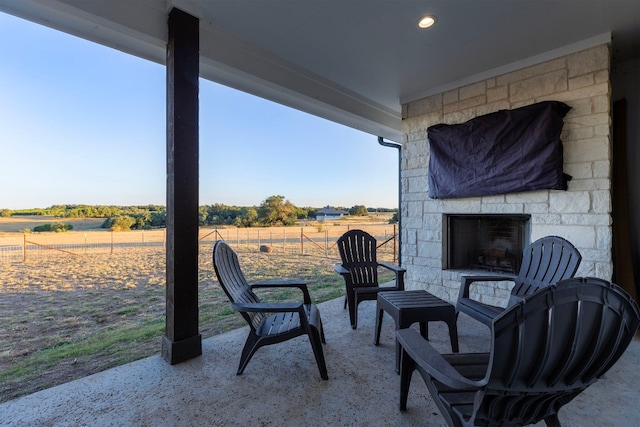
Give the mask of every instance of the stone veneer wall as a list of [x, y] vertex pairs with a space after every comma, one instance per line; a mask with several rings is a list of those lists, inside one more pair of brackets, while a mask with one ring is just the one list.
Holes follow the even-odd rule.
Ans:
[[[443, 270], [443, 213], [507, 213], [530, 214], [530, 241], [548, 235], [558, 235], [570, 240], [581, 252], [583, 259], [577, 274], [581, 276], [595, 276], [610, 280], [612, 275], [612, 244], [610, 180], [611, 170], [610, 137], [610, 54], [608, 45], [602, 45], [481, 81], [403, 105], [402, 192], [402, 265], [407, 268], [407, 289], [424, 289], [450, 301], [457, 300], [461, 271]], [[436, 123], [458, 124], [478, 116], [504, 109], [511, 109], [546, 100], [559, 100], [573, 107], [565, 117], [562, 138], [564, 150], [564, 171], [573, 177], [566, 191], [551, 190], [461, 199], [435, 200], [428, 197], [427, 177], [429, 150], [426, 129]], [[474, 297], [488, 303], [505, 305], [512, 283], [504, 281], [502, 287], [484, 286]]]

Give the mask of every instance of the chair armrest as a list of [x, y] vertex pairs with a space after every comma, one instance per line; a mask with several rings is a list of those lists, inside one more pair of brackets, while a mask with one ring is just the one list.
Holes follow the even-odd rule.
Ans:
[[397, 274], [406, 272], [406, 269], [397, 265], [385, 262], [378, 262], [379, 265], [392, 271], [396, 273]]
[[492, 276], [486, 275], [470, 276], [461, 276], [461, 285], [458, 299], [469, 298], [469, 293], [470, 285], [475, 282], [492, 281], [514, 281], [516, 276], [504, 275], [498, 275]]
[[469, 379], [460, 374], [454, 367], [449, 364], [445, 358], [432, 347], [430, 343], [426, 340], [414, 329], [409, 328], [396, 331], [397, 340], [403, 349], [407, 354], [416, 364], [418, 368], [426, 372], [433, 378], [451, 388], [458, 389], [478, 388], [488, 384], [486, 379], [475, 381]]
[[236, 311], [243, 312], [275, 312], [273, 313], [282, 312], [304, 312], [303, 305], [302, 303], [294, 303], [287, 302], [283, 303], [231, 303], [232, 308]]
[[256, 282], [250, 285], [253, 287], [261, 287], [265, 288], [270, 287], [297, 287], [299, 288], [306, 287], [306, 282], [296, 279], [291, 279], [289, 280], [273, 280]]
[[334, 267], [334, 271], [339, 274], [342, 275], [346, 275], [350, 274], [350, 271], [344, 267], [343, 266], [342, 264], [336, 264]]
[[311, 304], [311, 300], [309, 292], [306, 283], [300, 280], [292, 279], [294, 280], [274, 280], [257, 282], [249, 286], [253, 289], [266, 288], [297, 288], [301, 290], [303, 294], [303, 300], [305, 304]]
[[400, 290], [404, 290], [404, 276], [406, 269], [397, 265], [385, 262], [380, 262], [377, 264], [395, 273], [396, 281], [396, 287]]

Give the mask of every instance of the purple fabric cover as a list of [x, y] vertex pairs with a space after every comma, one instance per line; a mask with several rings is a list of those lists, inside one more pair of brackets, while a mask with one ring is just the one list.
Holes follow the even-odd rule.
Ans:
[[427, 128], [430, 150], [428, 181], [430, 197], [435, 199], [468, 197], [550, 189], [565, 190], [571, 177], [563, 173], [563, 149], [560, 135], [563, 125], [563, 118], [572, 107], [557, 101], [547, 101], [511, 110], [503, 110], [475, 118], [464, 123], [455, 125], [438, 124]]

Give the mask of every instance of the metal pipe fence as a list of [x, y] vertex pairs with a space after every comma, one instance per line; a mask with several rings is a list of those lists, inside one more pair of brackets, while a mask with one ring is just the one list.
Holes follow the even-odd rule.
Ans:
[[[249, 250], [268, 252], [295, 253], [339, 258], [336, 244], [337, 238], [350, 229], [357, 228], [367, 231], [378, 240], [378, 257], [380, 261], [397, 262], [397, 231], [395, 225], [383, 225], [349, 225], [293, 227], [249, 228], [202, 228], [199, 233], [199, 245], [213, 245], [216, 240], [224, 240], [233, 247]], [[77, 257], [100, 254], [108, 255], [136, 248], [156, 248], [160, 251], [165, 251], [166, 235], [164, 228], [159, 230], [142, 230], [122, 232], [103, 231], [80, 232], [7, 234], [0, 236], [0, 263], [21, 262], [55, 256]]]

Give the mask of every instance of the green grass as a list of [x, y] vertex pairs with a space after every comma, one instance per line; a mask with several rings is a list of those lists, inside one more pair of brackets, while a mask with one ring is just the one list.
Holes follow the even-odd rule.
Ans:
[[116, 327], [108, 327], [82, 339], [71, 342], [62, 342], [43, 349], [20, 360], [10, 369], [0, 373], [0, 382], [19, 375], [29, 375], [49, 368], [65, 360], [71, 360], [76, 358], [113, 350], [113, 346], [120, 350], [128, 347], [133, 343], [155, 339], [163, 335], [165, 324], [164, 319], [155, 319], [157, 320], [138, 322]]

